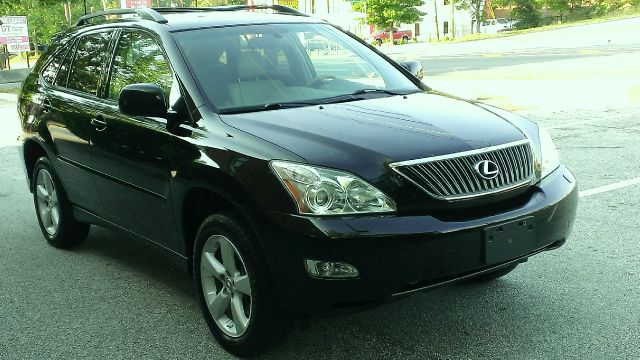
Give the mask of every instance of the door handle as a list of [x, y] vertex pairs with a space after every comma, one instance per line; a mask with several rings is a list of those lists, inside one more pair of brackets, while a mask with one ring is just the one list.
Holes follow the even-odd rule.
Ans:
[[90, 120], [91, 125], [93, 125], [98, 132], [101, 132], [107, 129], [107, 123], [101, 115], [98, 115]]

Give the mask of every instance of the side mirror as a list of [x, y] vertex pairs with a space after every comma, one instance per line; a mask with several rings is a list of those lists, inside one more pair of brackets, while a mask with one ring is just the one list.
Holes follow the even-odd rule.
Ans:
[[424, 76], [424, 70], [422, 65], [419, 61], [415, 60], [406, 60], [399, 63], [401, 66], [407, 70], [417, 78], [420, 80], [422, 80]]
[[140, 83], [127, 85], [121, 90], [118, 101], [119, 110], [124, 114], [134, 116], [160, 117], [165, 118], [167, 115], [167, 103], [163, 92], [161, 88], [154, 84]]

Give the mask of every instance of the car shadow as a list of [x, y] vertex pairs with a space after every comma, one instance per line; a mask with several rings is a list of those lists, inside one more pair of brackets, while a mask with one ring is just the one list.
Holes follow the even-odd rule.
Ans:
[[154, 245], [145, 243], [144, 241], [121, 235], [116, 232], [96, 226], [92, 226], [87, 240], [77, 247], [67, 250], [79, 254], [100, 257], [109, 264], [114, 263], [120, 268], [125, 268], [143, 275], [147, 278], [158, 282], [178, 294], [193, 298], [194, 306], [197, 306], [193, 281], [191, 275], [179, 269], [163, 254], [162, 250], [157, 249]]
[[[539, 333], [543, 325], [534, 321], [536, 315], [530, 312], [525, 303], [536, 290], [527, 288], [526, 283], [513, 282], [505, 278], [483, 284], [464, 282], [432, 290], [370, 310], [337, 318], [323, 319], [309, 319], [307, 325], [294, 331], [282, 346], [260, 359], [272, 359], [295, 358], [304, 352], [304, 359], [353, 358], [393, 358], [446, 359], [475, 357], [488, 348], [508, 346], [512, 331]], [[536, 301], [544, 302], [544, 298], [536, 298]]]

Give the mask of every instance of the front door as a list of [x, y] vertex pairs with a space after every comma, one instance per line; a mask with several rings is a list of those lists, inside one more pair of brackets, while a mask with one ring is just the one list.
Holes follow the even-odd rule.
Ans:
[[137, 83], [153, 83], [165, 90], [165, 97], [169, 99], [174, 81], [174, 77], [166, 57], [156, 38], [148, 32], [124, 30], [116, 43], [109, 77], [105, 88], [106, 106], [97, 119], [103, 124], [92, 133], [94, 166], [97, 171], [96, 186], [103, 208], [101, 214], [106, 220], [168, 248], [175, 249], [176, 229], [170, 205], [171, 153], [173, 135], [166, 130], [166, 120], [159, 118], [128, 116], [119, 112], [117, 102], [120, 91], [125, 85]]

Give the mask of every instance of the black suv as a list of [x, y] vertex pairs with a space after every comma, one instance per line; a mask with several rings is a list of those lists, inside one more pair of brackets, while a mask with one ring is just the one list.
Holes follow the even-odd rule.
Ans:
[[157, 246], [185, 270], [192, 271], [204, 316], [213, 334], [228, 351], [241, 355], [255, 354], [279, 343], [296, 314], [324, 315], [368, 307], [426, 289], [464, 279], [488, 280], [503, 276], [533, 255], [562, 246], [572, 229], [578, 198], [575, 178], [560, 162], [549, 134], [523, 117], [490, 106], [466, 101], [429, 89], [408, 68], [421, 71], [414, 63], [398, 64], [349, 33], [285, 7], [237, 6], [212, 8], [120, 10], [84, 16], [73, 29], [58, 35], [23, 85], [18, 107], [23, 133], [21, 151], [41, 230], [49, 243], [57, 248], [75, 245], [87, 237], [90, 224], [108, 227]]

